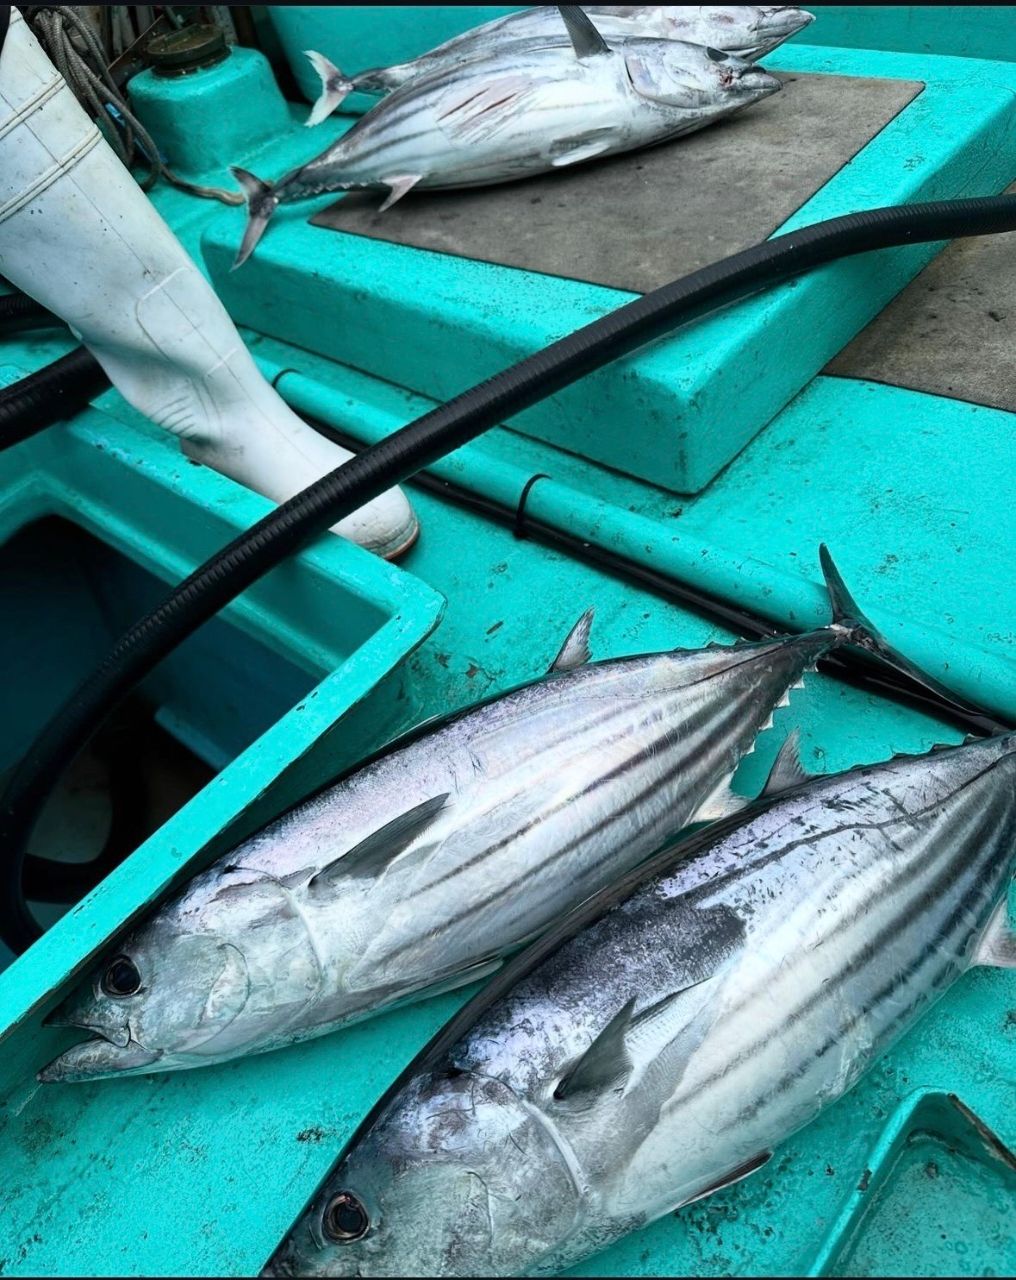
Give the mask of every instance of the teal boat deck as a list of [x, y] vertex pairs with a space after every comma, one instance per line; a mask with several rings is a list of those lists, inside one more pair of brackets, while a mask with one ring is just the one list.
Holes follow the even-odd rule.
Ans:
[[[541, 675], [579, 614], [594, 606], [593, 658], [736, 639], [692, 612], [410, 483], [423, 535], [396, 569], [326, 536], [241, 599], [146, 690], [164, 727], [219, 774], [0, 977], [0, 1275], [244, 1275], [260, 1269], [375, 1098], [473, 989], [438, 997], [298, 1047], [204, 1070], [59, 1087], [38, 1085], [34, 1072], [80, 1035], [41, 1028], [42, 1016], [127, 919], [287, 802], [416, 722]], [[888, 305], [917, 305], [950, 256], [924, 246], [842, 262], [693, 326], [449, 456], [432, 473], [514, 509], [533, 475], [527, 513], [798, 630], [827, 618], [816, 548], [828, 542], [853, 592], [893, 643], [957, 691], [1016, 719], [1016, 589], [1013, 585], [1016, 403], [968, 384], [956, 398], [907, 361], [914, 341], [858, 377], [865, 332]], [[782, 1146], [760, 1174], [663, 1219], [574, 1269], [572, 1275], [995, 1275], [1016, 1269], [1012, 1216], [1016, 1184], [1016, 971], [971, 971], [851, 1092]], [[621, 289], [307, 224], [334, 196], [281, 213], [245, 270], [228, 276], [242, 214], [162, 188], [154, 201], [220, 290], [265, 371], [296, 410], [370, 443], [499, 367], [632, 296]], [[0, 583], [14, 536], [55, 514], [116, 551], [115, 593], [126, 613], [95, 621], [93, 601], [59, 622], [67, 642], [35, 645], [6, 683], [3, 771], [23, 748], [62, 681], [83, 674], [159, 580], [174, 581], [265, 510], [264, 501], [195, 466], [108, 391], [86, 414], [0, 456]], [[789, 227], [876, 204], [1004, 190], [1016, 176], [1016, 62], [918, 52], [822, 47], [822, 13], [806, 44], [787, 45], [766, 63], [779, 73], [871, 78], [921, 86], [883, 128], [781, 223]], [[735, 790], [757, 791], [787, 731], [800, 725], [805, 766], [820, 774], [961, 738], [957, 729], [924, 714], [814, 674], [739, 769]], [[283, 107], [262, 78], [242, 136], [225, 105], [265, 71], [254, 55], [238, 49], [225, 66], [151, 91], [201, 100], [210, 126], [181, 167], [194, 180], [222, 182], [226, 159], [271, 176], [349, 126], [349, 117], [304, 131], [305, 107]], [[6, 343], [1, 375], [7, 382], [64, 351], [68, 343], [36, 336]], [[17, 642], [46, 601], [18, 598], [17, 622], [0, 641], [6, 664], [19, 660]], [[283, 41], [316, 48], [315, 11], [292, 9]], [[967, 245], [953, 285], [999, 245]], [[1016, 328], [1016, 309], [993, 322], [999, 351]], [[830, 32], [842, 33], [848, 20], [831, 7]], [[832, 363], [854, 338], [853, 366]], [[377, 41], [362, 61], [391, 61]], [[348, 41], [369, 10], [351, 11]]]

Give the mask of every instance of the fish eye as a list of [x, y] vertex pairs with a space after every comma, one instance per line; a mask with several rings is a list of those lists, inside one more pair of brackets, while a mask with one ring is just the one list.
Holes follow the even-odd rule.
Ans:
[[129, 957], [122, 955], [113, 959], [105, 971], [101, 983], [103, 991], [108, 995], [115, 998], [126, 997], [137, 993], [141, 987], [141, 976], [137, 967]]
[[325, 1210], [323, 1220], [324, 1233], [336, 1243], [348, 1243], [361, 1239], [366, 1233], [370, 1225], [369, 1215], [362, 1204], [351, 1192], [340, 1192], [332, 1198]]

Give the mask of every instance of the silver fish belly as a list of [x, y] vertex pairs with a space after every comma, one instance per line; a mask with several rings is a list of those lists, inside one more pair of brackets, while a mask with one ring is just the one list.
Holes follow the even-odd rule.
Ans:
[[585, 617], [570, 637], [549, 676], [397, 743], [372, 761], [298, 806], [214, 864], [102, 960], [94, 974], [51, 1015], [50, 1023], [84, 1027], [97, 1037], [67, 1051], [41, 1074], [45, 1080], [88, 1079], [98, 1075], [191, 1067], [293, 1043], [438, 987], [462, 984], [496, 967], [504, 955], [659, 846], [685, 822], [730, 808], [729, 778], [774, 710], [822, 653], [859, 633], [844, 623], [789, 639], [659, 654], [585, 665]]
[[446, 1028], [378, 1105], [266, 1269], [268, 1275], [518, 1275], [559, 1270], [633, 1229], [762, 1167], [774, 1147], [849, 1089], [867, 1067], [974, 963], [1016, 964], [1016, 945], [1004, 901], [1016, 853], [1016, 734], [906, 758], [799, 785], [648, 864], [593, 900], [519, 958]]
[[270, 184], [235, 166], [233, 172], [247, 195], [249, 218], [235, 266], [247, 260], [279, 204], [335, 191], [387, 189], [386, 208], [414, 188], [456, 188], [499, 183], [654, 144], [701, 128], [777, 91], [782, 83], [753, 64], [687, 44], [655, 40], [628, 40], [581, 59], [571, 45], [514, 46], [501, 55], [477, 59], [455, 68], [416, 78], [386, 98], [325, 152]]
[[[602, 36], [610, 41], [627, 38], [651, 38], [681, 41], [716, 49], [752, 61], [763, 57], [813, 21], [813, 14], [792, 6], [591, 6], [582, 6]], [[494, 19], [447, 41], [411, 61], [382, 68], [372, 68], [345, 79], [334, 67], [336, 97], [329, 107], [330, 112], [351, 90], [387, 93], [422, 75], [454, 68], [469, 60], [502, 50], [508, 42], [560, 39], [565, 33], [560, 13], [554, 6], [542, 6]]]

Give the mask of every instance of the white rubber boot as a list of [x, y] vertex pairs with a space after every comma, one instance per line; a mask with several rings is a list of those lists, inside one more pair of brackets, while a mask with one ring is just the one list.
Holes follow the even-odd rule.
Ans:
[[[65, 320], [93, 353], [125, 400], [152, 420], [180, 437], [184, 453], [275, 501], [282, 502], [352, 456], [301, 421], [262, 377], [217, 295], [76, 100], [18, 12], [12, 8], [11, 25], [0, 56], [0, 271], [14, 284]], [[393, 488], [334, 527], [335, 531], [391, 560], [407, 549], [418, 533], [417, 521], [402, 491]]]

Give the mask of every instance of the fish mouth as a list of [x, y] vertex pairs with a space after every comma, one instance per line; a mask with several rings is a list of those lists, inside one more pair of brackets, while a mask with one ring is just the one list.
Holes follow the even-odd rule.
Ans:
[[129, 1045], [131, 1038], [130, 1028], [126, 1021], [120, 1026], [101, 1025], [76, 1016], [66, 1002], [55, 1007], [43, 1020], [42, 1025], [46, 1027], [73, 1028], [88, 1032], [107, 1041], [112, 1045], [122, 1049]]
[[42, 1083], [81, 1082], [146, 1070], [163, 1057], [163, 1050], [148, 1050], [132, 1038], [129, 1026], [99, 1027], [61, 1012], [59, 1007], [44, 1019], [43, 1025], [57, 1027], [74, 1027], [92, 1033], [91, 1037], [70, 1047], [37, 1072], [37, 1079]]
[[278, 1250], [266, 1263], [262, 1270], [258, 1273], [259, 1277], [293, 1277], [296, 1273], [295, 1267], [288, 1255], [288, 1251], [283, 1247]]
[[742, 93], [756, 98], [769, 95], [782, 89], [782, 82], [775, 76], [758, 66], [751, 65], [739, 72], [732, 87], [735, 92]]
[[755, 29], [757, 34], [766, 40], [778, 39], [783, 40], [792, 36], [812, 23], [815, 19], [815, 15], [808, 11], [791, 6], [762, 9]]

